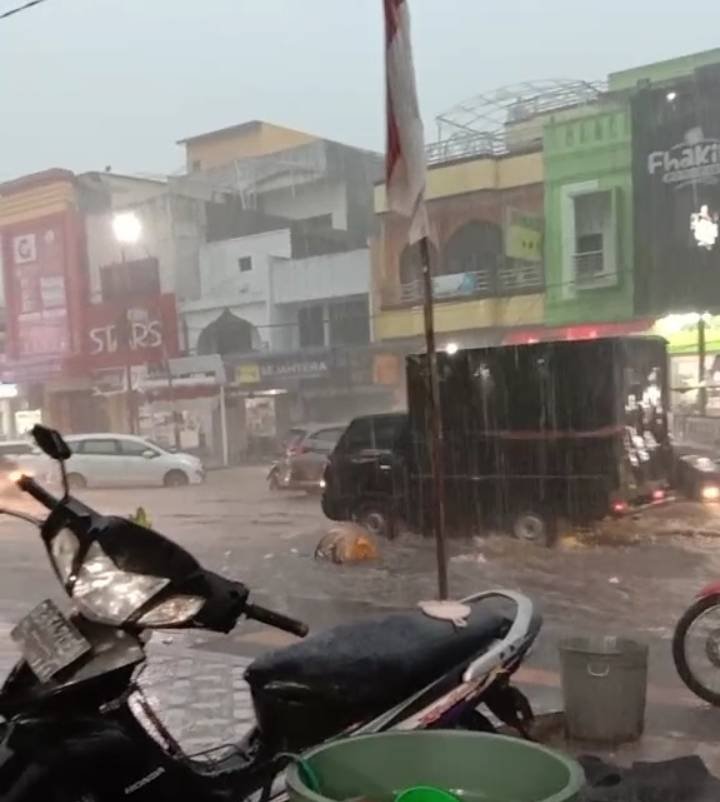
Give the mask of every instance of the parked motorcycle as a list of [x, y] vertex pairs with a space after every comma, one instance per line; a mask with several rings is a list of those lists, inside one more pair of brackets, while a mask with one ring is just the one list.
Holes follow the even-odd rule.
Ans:
[[[308, 627], [293, 618], [251, 602], [247, 587], [203, 568], [192, 555], [161, 534], [120, 517], [102, 515], [69, 494], [63, 465], [71, 450], [57, 432], [36, 425], [33, 435], [44, 452], [61, 464], [65, 494], [58, 500], [33, 479], [24, 476], [17, 485], [50, 511], [45, 521], [13, 509], [2, 511], [37, 525], [55, 574], [73, 605], [69, 613], [47, 599], [30, 612], [12, 631], [23, 655], [0, 690], [0, 801], [101, 802], [108, 800], [239, 800], [260, 789], [266, 797], [293, 753], [332, 737], [387, 730], [444, 727], [493, 728], [490, 714], [522, 730], [532, 714], [526, 699], [509, 683], [542, 626], [530, 600], [512, 591], [491, 591], [466, 598], [461, 617], [443, 621], [442, 612], [417, 610], [337, 627], [255, 660], [246, 673], [258, 722], [240, 743], [187, 756], [146, 699], [138, 682], [148, 631], [158, 628], [197, 628], [228, 633], [243, 616], [303, 637]], [[483, 703], [491, 713], [476, 709]]]
[[681, 617], [676, 626], [673, 637], [672, 646], [673, 657], [677, 671], [687, 687], [700, 698], [716, 706], [720, 706], [720, 582], [713, 582], [702, 589], [694, 602]]

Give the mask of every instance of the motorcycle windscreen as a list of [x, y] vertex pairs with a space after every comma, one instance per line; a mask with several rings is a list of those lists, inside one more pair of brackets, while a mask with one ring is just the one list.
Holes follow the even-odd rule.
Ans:
[[[172, 594], [171, 589], [185, 585], [203, 572], [198, 562], [187, 552], [164, 536], [122, 518], [93, 515], [83, 520], [66, 521], [69, 525], [50, 535], [46, 532], [48, 551], [56, 571], [66, 590], [86, 618], [108, 625], [119, 626], [131, 622], [144, 626], [172, 626], [186, 621], [201, 609], [206, 600], [201, 596], [186, 593]], [[163, 598], [156, 604], [151, 604], [162, 592]]]

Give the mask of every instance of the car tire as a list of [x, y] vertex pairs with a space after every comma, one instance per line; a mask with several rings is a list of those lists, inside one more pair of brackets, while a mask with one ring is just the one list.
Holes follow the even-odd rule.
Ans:
[[369, 501], [359, 504], [353, 517], [354, 521], [369, 532], [373, 536], [390, 540], [395, 539], [397, 532], [397, 525], [388, 504], [381, 501]]
[[720, 594], [714, 594], [699, 599], [687, 609], [678, 622], [673, 635], [672, 646], [672, 655], [678, 674], [688, 689], [701, 699], [716, 707], [720, 707], [720, 694], [707, 687], [696, 677], [687, 661], [685, 644], [689, 629], [696, 619], [708, 610], [714, 607], [720, 606]]
[[178, 487], [187, 486], [189, 483], [189, 479], [186, 473], [181, 470], [175, 469], [168, 472], [164, 477], [163, 484], [166, 487]]
[[70, 473], [67, 477], [68, 486], [70, 490], [74, 490], [85, 489], [87, 486], [87, 482], [86, 478], [82, 475], [78, 473]]
[[536, 510], [528, 509], [514, 515], [511, 520], [510, 527], [512, 535], [516, 539], [539, 546], [550, 547], [555, 543], [556, 528], [554, 522], [550, 516]]

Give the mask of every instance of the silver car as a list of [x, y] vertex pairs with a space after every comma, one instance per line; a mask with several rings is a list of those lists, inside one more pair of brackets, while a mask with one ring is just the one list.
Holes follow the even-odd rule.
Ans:
[[322, 492], [324, 471], [330, 454], [341, 436], [347, 427], [346, 423], [312, 423], [293, 427], [288, 433], [282, 444], [283, 454], [272, 466], [267, 477], [271, 490], [304, 490], [310, 493]]

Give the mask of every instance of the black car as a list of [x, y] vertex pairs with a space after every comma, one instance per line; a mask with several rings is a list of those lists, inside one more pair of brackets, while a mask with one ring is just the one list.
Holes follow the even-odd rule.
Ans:
[[408, 516], [404, 506], [408, 497], [407, 490], [406, 454], [409, 437], [408, 415], [404, 412], [356, 417], [346, 429], [330, 456], [325, 472], [325, 485], [322, 498], [322, 507], [326, 516], [333, 520], [355, 520], [375, 535], [394, 537], [397, 521]]

